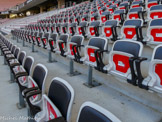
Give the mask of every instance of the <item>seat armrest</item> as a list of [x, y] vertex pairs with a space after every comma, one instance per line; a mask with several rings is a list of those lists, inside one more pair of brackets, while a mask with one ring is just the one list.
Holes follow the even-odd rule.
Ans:
[[10, 67], [11, 69], [15, 67], [16, 66], [20, 66], [20, 63], [14, 63], [10, 65]]
[[25, 76], [28, 76], [28, 73], [26, 72], [18, 72], [15, 76], [17, 80], [19, 77]]
[[7, 57], [6, 60], [8, 61], [16, 58], [14, 57]]
[[40, 90], [36, 90], [38, 91], [32, 91], [26, 94], [26, 101], [30, 109], [31, 114], [34, 116], [36, 116], [34, 115], [41, 111], [41, 108], [39, 106], [33, 105], [30, 101], [30, 97], [34, 96], [35, 95], [41, 94], [43, 92]]
[[137, 72], [138, 82], [138, 86], [141, 88], [148, 89], [148, 87], [143, 85], [142, 83], [144, 78], [143, 77], [141, 71], [141, 62], [145, 61], [146, 60], [148, 59], [143, 57], [142, 57], [138, 57], [140, 58], [136, 59], [135, 63]]
[[137, 84], [137, 75], [135, 74], [135, 70], [134, 63], [137, 58], [138, 60], [138, 57], [130, 57], [129, 60], [130, 69], [132, 77], [132, 79], [127, 79], [127, 82], [136, 86]]
[[31, 87], [33, 88], [28, 88], [22, 91], [23, 92], [23, 96], [26, 97], [26, 94], [29, 92], [34, 91], [40, 89], [37, 87]]

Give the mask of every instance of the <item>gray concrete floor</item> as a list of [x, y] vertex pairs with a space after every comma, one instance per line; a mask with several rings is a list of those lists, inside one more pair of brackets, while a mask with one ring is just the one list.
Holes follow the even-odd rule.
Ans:
[[[87, 79], [87, 76], [82, 74], [82, 75], [71, 77], [67, 76], [68, 70], [68, 64], [66, 65], [58, 62], [54, 63], [49, 63], [47, 62], [48, 58], [47, 55], [42, 54], [41, 52], [33, 53], [31, 52], [31, 48], [29, 47], [22, 47], [22, 43], [16, 43], [16, 41], [12, 41], [21, 48], [21, 50], [27, 51], [27, 55], [33, 56], [35, 60], [35, 64], [37, 63], [41, 63], [45, 65], [48, 69], [48, 74], [46, 82], [46, 93], [48, 90], [48, 86], [51, 81], [52, 77], [60, 77], [66, 80], [71, 84], [74, 89], [75, 93], [75, 98], [72, 110], [72, 122], [75, 122], [78, 114], [79, 109], [83, 102], [87, 101], [91, 101], [96, 103], [105, 108], [111, 112], [118, 117], [121, 121], [126, 122], [159, 122], [162, 117], [162, 113], [161, 113], [150, 108], [130, 98], [111, 88], [107, 85], [102, 85], [98, 87], [92, 88], [91, 89], [84, 86], [83, 83], [85, 83]], [[10, 84], [9, 81], [10, 77], [9, 76], [9, 71], [8, 67], [3, 65], [3, 58], [1, 55], [0, 60], [0, 113], [0, 117], [3, 116], [26, 116], [27, 114], [27, 109], [18, 110], [16, 107], [16, 103], [18, 102], [18, 88], [16, 84]], [[14, 120], [8, 120], [12, 122]]]

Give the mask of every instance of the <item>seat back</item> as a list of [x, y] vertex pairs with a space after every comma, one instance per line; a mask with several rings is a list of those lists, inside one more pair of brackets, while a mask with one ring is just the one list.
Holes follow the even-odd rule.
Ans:
[[114, 34], [115, 36], [115, 30], [114, 30], [118, 24], [118, 21], [116, 20], [108, 20], [107, 22], [106, 20], [104, 27], [103, 28], [103, 32], [106, 38], [110, 39], [111, 37], [112, 39]]
[[17, 47], [15, 50], [14, 54], [15, 58], [18, 58], [19, 52], [20, 52], [20, 48]]
[[159, 1], [157, 0], [148, 0], [146, 4], [146, 8], [149, 9], [153, 6], [160, 4], [159, 3]]
[[134, 8], [141, 7], [141, 6], [143, 2], [144, 1], [140, 0], [138, 1], [134, 1], [131, 6], [131, 8]]
[[121, 22], [122, 20], [124, 23], [124, 16], [125, 10], [123, 9], [119, 10], [114, 11], [113, 19]]
[[53, 119], [50, 117], [52, 117], [51, 114], [54, 116], [55, 116], [54, 110], [52, 106], [53, 103], [58, 109], [67, 122], [70, 122], [71, 116], [71, 112], [72, 106], [74, 99], [74, 91], [70, 84], [66, 81], [60, 78], [56, 77], [57, 78], [52, 79], [52, 81], [49, 88], [48, 95], [47, 95], [49, 99], [50, 102], [46, 102], [46, 104], [44, 104], [44, 109], [46, 113], [47, 120]]
[[[70, 41], [69, 43], [68, 41], [68, 54], [73, 56], [74, 54], [75, 53], [80, 53], [78, 52], [77, 51], [76, 47], [73, 48], [74, 44], [75, 45], [79, 46], [83, 44], [84, 38], [83, 36], [77, 35], [75, 36], [73, 36]], [[77, 50], [79, 51], [81, 50]]]
[[162, 90], [162, 74], [161, 70], [162, 66], [162, 55], [161, 57], [162, 49], [162, 45], [159, 45], [155, 47], [153, 53], [151, 61], [149, 70], [149, 74], [153, 79], [149, 84], [149, 86], [153, 87], [155, 90], [160, 91]]
[[56, 43], [58, 35], [57, 33], [52, 33], [50, 36], [49, 43], [51, 51], [52, 51], [57, 47], [57, 43]]
[[149, 18], [154, 19], [162, 18], [162, 5], [156, 5], [151, 7], [148, 15], [149, 15]]
[[104, 11], [101, 16], [101, 20], [103, 24], [104, 23], [108, 20], [109, 20], [110, 12], [108, 11]]
[[100, 31], [101, 22], [99, 21], [93, 21], [95, 22], [91, 22], [89, 26], [89, 32], [91, 36], [99, 36], [101, 32]]
[[143, 20], [139, 19], [135, 19], [137, 20], [128, 20], [124, 22], [124, 26], [122, 27], [122, 31], [121, 31], [125, 39], [133, 39], [133, 38], [137, 40], [139, 40], [137, 39], [142, 37], [138, 37], [141, 35], [138, 33], [140, 31], [136, 30], [141, 28], [138, 28], [143, 26]]
[[94, 103], [90, 102], [87, 102], [83, 103], [81, 107], [78, 115], [77, 122], [121, 122], [117, 117], [107, 110]]
[[154, 44], [158, 44], [162, 42], [162, 19], [154, 19], [153, 21], [152, 19], [149, 25], [147, 35], [150, 39], [149, 41]]
[[18, 60], [21, 65], [22, 65], [24, 60], [26, 56], [26, 52], [25, 51], [21, 51], [18, 57]]
[[140, 15], [139, 17], [140, 13], [144, 10], [143, 9], [142, 7], [136, 7], [131, 9], [130, 9], [127, 16], [127, 19], [140, 19]]
[[[35, 82], [39, 88], [39, 89], [43, 91], [44, 88], [42, 88], [44, 83], [45, 83], [45, 82], [47, 75], [48, 71], [46, 67], [45, 66], [41, 64], [37, 64], [34, 69], [33, 72], [32, 77]], [[32, 84], [33, 86], [31, 87], [35, 87], [34, 84]]]
[[111, 71], [117, 73], [124, 77], [128, 77], [128, 76], [130, 73], [130, 68], [129, 59], [132, 57], [136, 57], [136, 58], [141, 56], [143, 48], [143, 44], [140, 42], [129, 40], [119, 40], [115, 42], [109, 56], [109, 63], [111, 68], [111, 66], [114, 67], [110, 70], [113, 70]]
[[34, 63], [34, 58], [30, 56], [26, 57], [26, 58], [24, 62], [24, 68], [28, 74], [29, 76], [31, 73], [32, 67]]
[[85, 56], [88, 62], [96, 62], [95, 54], [95, 50], [106, 50], [107, 48], [107, 44], [108, 44], [106, 39], [104, 38], [96, 37], [94, 37], [90, 39], [87, 46], [86, 47], [86, 52]]

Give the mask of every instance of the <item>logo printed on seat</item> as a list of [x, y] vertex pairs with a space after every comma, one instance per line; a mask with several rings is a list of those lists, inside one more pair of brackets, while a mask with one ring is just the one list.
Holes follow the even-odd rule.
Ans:
[[125, 67], [125, 65], [122, 61], [118, 61], [118, 65], [124, 67]]
[[155, 19], [156, 19], [160, 18], [157, 16], [152, 17]]
[[132, 35], [132, 31], [128, 31], [128, 34], [131, 35]]
[[156, 33], [156, 37], [162, 37], [162, 33]]
[[95, 57], [93, 52], [92, 54], [91, 52], [90, 56], [93, 57]]
[[108, 30], [105, 32], [109, 34], [111, 32]]

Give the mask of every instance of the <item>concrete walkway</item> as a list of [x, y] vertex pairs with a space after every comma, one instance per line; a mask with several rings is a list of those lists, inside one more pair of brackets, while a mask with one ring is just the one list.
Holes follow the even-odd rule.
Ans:
[[[27, 55], [33, 56], [35, 60], [35, 64], [37, 63], [41, 63], [45, 65], [48, 69], [49, 70], [47, 79], [46, 84], [46, 93], [48, 90], [48, 86], [50, 83], [52, 78], [55, 77], [60, 77], [66, 80], [71, 84], [74, 89], [75, 93], [75, 97], [74, 104], [72, 110], [72, 122], [75, 122], [76, 120], [79, 109], [83, 102], [87, 101], [91, 101], [96, 103], [105, 108], [117, 116], [121, 121], [126, 122], [159, 122], [162, 118], [162, 113], [161, 113], [150, 108], [128, 97], [113, 89], [107, 85], [102, 85], [98, 87], [94, 88], [91, 89], [84, 86], [83, 83], [85, 83], [87, 79], [87, 76], [82, 74], [82, 75], [71, 77], [67, 75], [68, 71], [68, 64], [66, 65], [58, 62], [54, 63], [49, 63], [47, 62], [48, 58], [47, 55], [45, 55], [40, 52], [35, 53], [31, 53], [31, 48], [29, 47], [22, 47], [22, 43], [16, 43], [16, 41], [12, 41], [17, 45], [23, 50], [27, 52]], [[0, 60], [0, 112], [0, 116], [26, 116], [27, 114], [27, 109], [18, 110], [16, 107], [16, 103], [18, 102], [18, 88], [16, 84], [10, 84], [9, 81], [9, 71], [8, 67], [3, 65], [3, 58], [1, 55]], [[14, 120], [10, 120], [11, 122]], [[0, 121], [1, 122], [1, 118]]]

